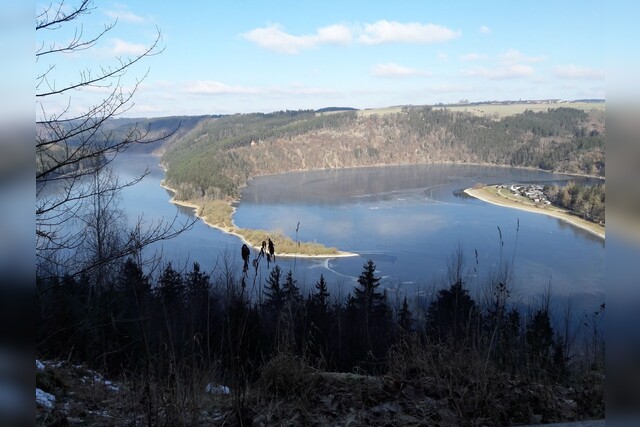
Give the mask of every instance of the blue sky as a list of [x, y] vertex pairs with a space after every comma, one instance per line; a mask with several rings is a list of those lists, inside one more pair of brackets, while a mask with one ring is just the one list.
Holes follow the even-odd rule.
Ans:
[[[78, 78], [80, 70], [97, 70], [136, 53], [152, 41], [157, 27], [162, 33], [163, 52], [132, 68], [120, 81], [126, 91], [137, 79], [147, 74], [125, 116], [154, 116], [231, 113], [339, 106], [370, 108], [404, 104], [432, 104], [440, 102], [558, 98], [605, 98], [604, 1], [459, 2], [443, 1], [297, 1], [118, 2], [96, 1], [94, 11], [77, 21], [89, 37], [117, 18], [117, 25], [90, 50], [38, 60], [38, 73], [56, 64], [50, 80], [60, 85]], [[81, 111], [106, 93], [105, 87], [47, 98], [43, 108], [51, 113], [66, 108]], [[72, 35], [65, 28], [37, 35], [38, 43], [66, 40]]]

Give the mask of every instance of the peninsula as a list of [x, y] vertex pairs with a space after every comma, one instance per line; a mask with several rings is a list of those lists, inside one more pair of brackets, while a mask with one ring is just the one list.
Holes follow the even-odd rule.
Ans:
[[[204, 223], [225, 233], [236, 236], [249, 246], [259, 251], [263, 242], [270, 238], [276, 243], [276, 257], [322, 258], [331, 258], [357, 256], [357, 254], [343, 251], [314, 242], [297, 242], [278, 231], [272, 232], [264, 230], [241, 228], [236, 226], [233, 222], [233, 216], [235, 209], [229, 202], [222, 200], [207, 200], [203, 199], [198, 201], [191, 200], [185, 201], [178, 200], [174, 196], [170, 202], [177, 205], [192, 208], [198, 218], [202, 219]], [[176, 190], [168, 186], [164, 182], [160, 185], [174, 194], [178, 194]]]
[[587, 231], [605, 240], [605, 226], [584, 219], [577, 216], [570, 211], [550, 204], [542, 203], [537, 203], [530, 199], [522, 196], [513, 194], [502, 185], [495, 185], [485, 186], [480, 185], [463, 190], [466, 194], [491, 204], [552, 216]]

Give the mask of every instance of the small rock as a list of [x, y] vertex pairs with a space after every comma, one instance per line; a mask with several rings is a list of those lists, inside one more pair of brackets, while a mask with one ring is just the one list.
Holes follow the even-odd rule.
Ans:
[[371, 412], [378, 414], [387, 413], [395, 414], [396, 413], [400, 411], [400, 406], [396, 403], [390, 402], [386, 402], [384, 403], [371, 408]]
[[264, 415], [259, 415], [253, 419], [252, 423], [252, 427], [261, 427], [265, 426], [266, 418]]
[[213, 394], [230, 394], [231, 392], [229, 387], [228, 386], [220, 385], [215, 385], [211, 383], [208, 383], [205, 389], [205, 392]]
[[51, 410], [54, 408], [56, 399], [55, 396], [40, 389], [36, 387], [35, 392], [36, 400], [36, 404], [41, 406], [46, 409]]

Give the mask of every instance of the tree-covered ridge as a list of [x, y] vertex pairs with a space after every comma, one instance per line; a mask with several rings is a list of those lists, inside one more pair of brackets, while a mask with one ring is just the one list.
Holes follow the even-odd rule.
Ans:
[[533, 167], [561, 172], [604, 176], [604, 117], [601, 111], [586, 112], [569, 108], [558, 108], [543, 112], [530, 111], [496, 120], [486, 117], [428, 107], [406, 107], [396, 114], [360, 116], [353, 112], [318, 115], [311, 111], [285, 112], [228, 116], [205, 121], [168, 150], [164, 159], [169, 168], [166, 179], [169, 185], [178, 189], [182, 199], [238, 197], [240, 188], [250, 176], [290, 171], [382, 165], [444, 162], [461, 163], [481, 163]]
[[267, 114], [260, 113], [231, 115], [203, 122], [165, 153], [163, 160], [169, 167], [166, 179], [168, 184], [179, 191], [179, 198], [188, 199], [205, 197], [215, 199], [238, 196], [238, 189], [251, 176], [256, 174], [243, 156], [235, 152], [239, 148], [264, 144], [267, 140], [290, 139], [297, 135], [305, 134], [316, 129], [334, 128], [356, 118], [354, 112], [316, 116], [312, 110], [286, 111]]

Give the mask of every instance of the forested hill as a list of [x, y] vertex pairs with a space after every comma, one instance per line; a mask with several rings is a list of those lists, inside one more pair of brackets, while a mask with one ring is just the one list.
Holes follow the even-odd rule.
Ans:
[[163, 160], [168, 167], [167, 184], [179, 190], [179, 197], [183, 199], [206, 198], [218, 199], [239, 196], [239, 188], [251, 176], [289, 171], [381, 165], [443, 162], [464, 163], [480, 163], [534, 167], [548, 170], [604, 176], [604, 114], [602, 110], [587, 112], [569, 108], [557, 108], [542, 112], [529, 111], [497, 119], [425, 106], [403, 108], [396, 113], [380, 115], [374, 114], [365, 115], [352, 111], [318, 114], [313, 111], [290, 111], [267, 114], [240, 114], [203, 120], [185, 135], [167, 148]]

